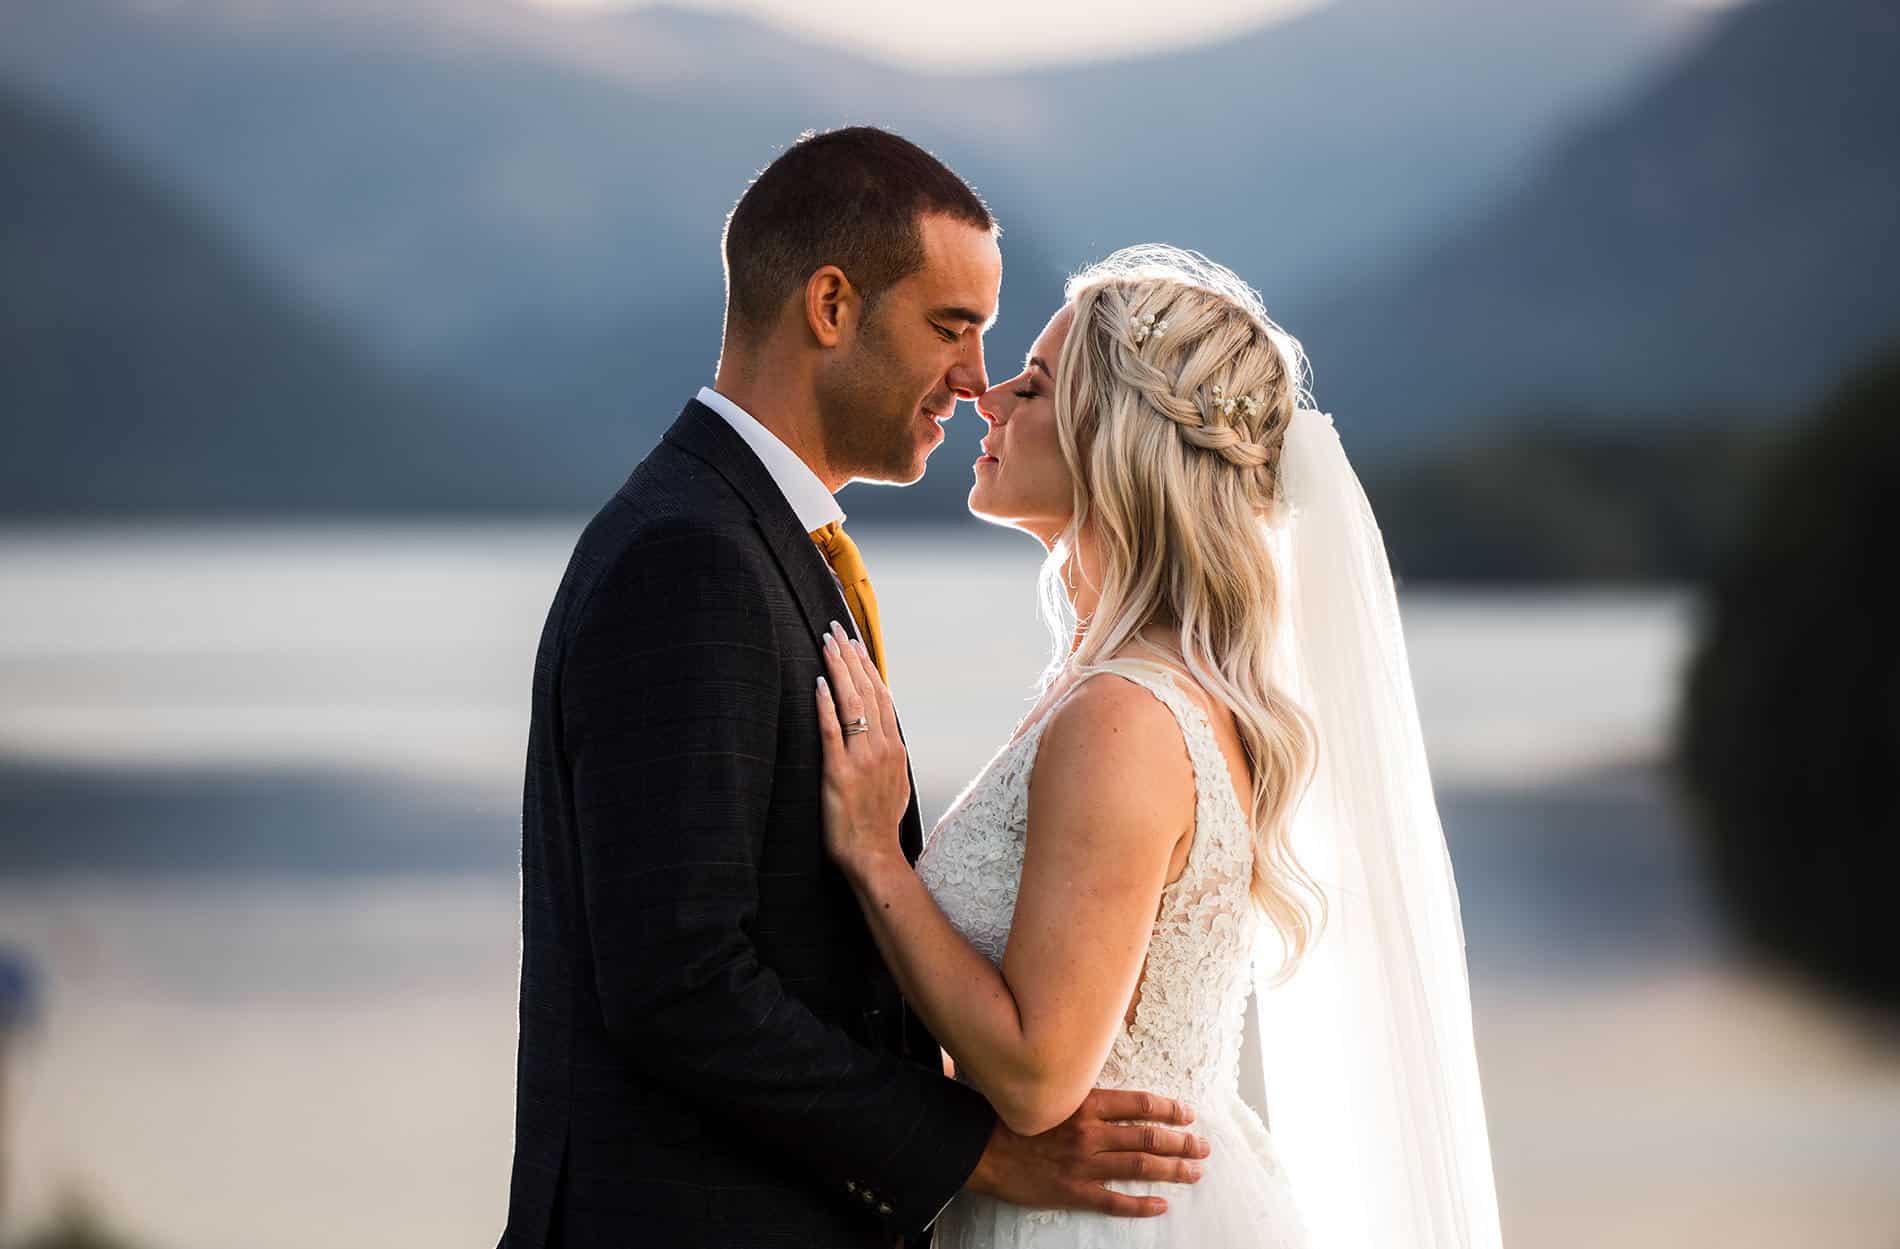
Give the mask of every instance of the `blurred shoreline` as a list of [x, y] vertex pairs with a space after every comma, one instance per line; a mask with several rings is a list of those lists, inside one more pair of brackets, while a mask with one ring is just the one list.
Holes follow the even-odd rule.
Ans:
[[[272, 891], [410, 883], [424, 891], [438, 880], [515, 882], [519, 855], [518, 812], [442, 786], [314, 771], [183, 769], [119, 770], [0, 762], [0, 885], [14, 893], [200, 888], [210, 891]], [[1716, 923], [1698, 886], [1693, 854], [1661, 770], [1634, 766], [1594, 772], [1547, 785], [1441, 788], [1440, 808], [1464, 903], [1473, 974], [1510, 977], [1604, 965], [1624, 958], [1701, 957], [1719, 950]], [[942, 811], [955, 793], [926, 791], [920, 798], [929, 819]]]
[[[0, 530], [0, 759], [140, 768], [288, 766], [439, 780], [513, 801], [518, 792], [534, 644], [582, 520], [546, 525], [185, 525], [143, 529]], [[1463, 588], [1403, 584], [1400, 597], [1434, 772], [1441, 785], [1530, 784], [1659, 755], [1694, 603], [1684, 586]], [[926, 789], [960, 788], [1027, 708], [1050, 644], [1036, 615], [1036, 578], [1043, 551], [1027, 537], [973, 522], [953, 529], [855, 527], [877, 582], [896, 690]]]

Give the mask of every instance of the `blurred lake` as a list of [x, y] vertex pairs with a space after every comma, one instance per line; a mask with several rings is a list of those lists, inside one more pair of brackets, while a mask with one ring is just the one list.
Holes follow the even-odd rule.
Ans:
[[[40, 530], [0, 533], [0, 941], [30, 955], [45, 980], [45, 1013], [12, 1060], [5, 1241], [77, 1188], [141, 1243], [182, 1249], [489, 1244], [502, 1226], [512, 1117], [519, 792], [534, 644], [578, 523]], [[1471, 593], [1401, 592], [1421, 708], [1463, 902], [1507, 1243], [1539, 1249], [1705, 1245], [1893, 1249], [1900, 1241], [1900, 1071], [1842, 1021], [1735, 959], [1720, 940], [1661, 760], [1696, 609], [1687, 591]], [[929, 821], [1026, 712], [1048, 642], [1033, 614], [1037, 546], [1017, 535], [971, 528], [855, 530], [879, 588], [893, 673]]]

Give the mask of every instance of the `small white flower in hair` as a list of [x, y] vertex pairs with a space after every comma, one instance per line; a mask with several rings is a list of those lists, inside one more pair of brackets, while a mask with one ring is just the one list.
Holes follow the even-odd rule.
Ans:
[[1146, 313], [1135, 320], [1132, 331], [1132, 340], [1135, 346], [1143, 345], [1149, 337], [1165, 333], [1169, 327], [1169, 322], [1165, 320], [1158, 321], [1154, 313]]
[[1211, 389], [1213, 409], [1228, 421], [1232, 421], [1238, 413], [1250, 418], [1256, 416], [1262, 409], [1261, 404], [1252, 395], [1227, 397], [1223, 386], [1216, 384]]

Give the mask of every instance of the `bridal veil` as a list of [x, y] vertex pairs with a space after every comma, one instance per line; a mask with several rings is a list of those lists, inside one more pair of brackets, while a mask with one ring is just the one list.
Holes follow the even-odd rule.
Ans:
[[1319, 747], [1313, 784], [1294, 816], [1293, 850], [1327, 896], [1327, 924], [1293, 975], [1276, 985], [1271, 951], [1256, 954], [1252, 1080], [1265, 1089], [1269, 1126], [1317, 1245], [1326, 1249], [1498, 1249], [1501, 1240], [1491, 1156], [1475, 1051], [1460, 907], [1428, 768], [1390, 567], [1372, 510], [1327, 414], [1302, 407], [1288, 427], [1280, 462], [1280, 490], [1288, 510], [1269, 535], [1287, 574], [1289, 632], [1282, 652], [1287, 687], [1314, 719]]

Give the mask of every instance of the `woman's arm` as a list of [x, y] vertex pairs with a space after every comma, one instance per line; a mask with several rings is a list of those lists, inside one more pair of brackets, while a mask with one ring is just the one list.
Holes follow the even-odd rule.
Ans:
[[[881, 953], [911, 1004], [1012, 1131], [1031, 1136], [1064, 1121], [1085, 1098], [1117, 1034], [1139, 977], [1174, 848], [1192, 826], [1195, 779], [1173, 715], [1146, 691], [1122, 679], [1092, 680], [1068, 699], [1044, 730], [1030, 789], [1029, 834], [1021, 883], [1004, 965], [1000, 972], [953, 928], [903, 857], [896, 835], [897, 779], [907, 774], [888, 695], [865, 656], [846, 643], [827, 657], [832, 689], [819, 691], [826, 758], [827, 846], [853, 885]], [[868, 731], [844, 737], [835, 700], [847, 721], [864, 714]]]

